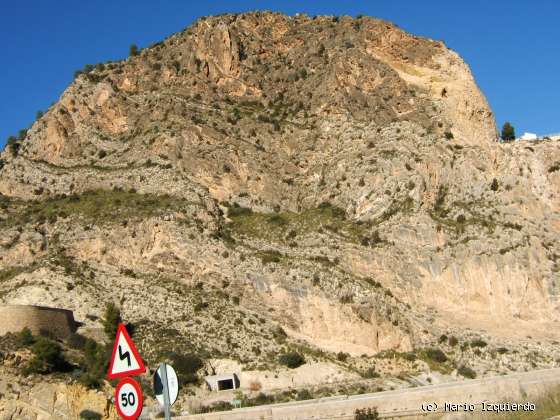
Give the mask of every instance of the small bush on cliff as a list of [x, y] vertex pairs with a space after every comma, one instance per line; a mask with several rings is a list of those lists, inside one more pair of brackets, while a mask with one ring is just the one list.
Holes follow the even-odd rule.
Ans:
[[431, 349], [427, 349], [425, 353], [428, 358], [434, 361], [439, 363], [443, 363], [447, 361], [448, 359], [444, 352], [441, 350], [437, 348], [429, 348]]
[[493, 192], [498, 191], [499, 187], [499, 184], [496, 178], [494, 178], [492, 182], [490, 187]]
[[274, 328], [273, 328], [271, 332], [275, 340], [280, 343], [284, 343], [288, 337], [286, 331], [279, 325]]
[[322, 202], [318, 207], [322, 212], [324, 214], [330, 214], [332, 217], [344, 219], [346, 216], [346, 211], [341, 208], [333, 205], [329, 202]]
[[374, 367], [370, 367], [364, 371], [360, 372], [360, 375], [364, 378], [369, 379], [376, 378], [380, 377], [380, 374], [376, 371]]
[[106, 335], [110, 342], [115, 339], [118, 325], [122, 320], [120, 310], [114, 303], [111, 302], [107, 304], [103, 320], [104, 331]]
[[23, 330], [18, 333], [17, 338], [18, 343], [20, 346], [27, 347], [31, 345], [35, 342], [35, 339], [32, 334], [29, 328], [25, 327]]
[[460, 366], [457, 371], [459, 375], [460, 375], [466, 378], [472, 379], [476, 378], [476, 372], [472, 369], [466, 366]]
[[15, 136], [10, 136], [7, 140], [6, 144], [10, 152], [14, 157], [18, 155], [21, 145], [18, 140]]
[[271, 251], [264, 251], [260, 253], [260, 255], [261, 261], [263, 265], [271, 263], [279, 263], [281, 260], [282, 255], [277, 251], [273, 250]]
[[232, 218], [234, 217], [247, 216], [252, 214], [252, 210], [249, 208], [243, 207], [236, 203], [233, 204], [228, 207], [228, 217]]
[[305, 358], [300, 353], [296, 352], [287, 352], [289, 353], [282, 354], [279, 358], [279, 363], [291, 369], [297, 368], [305, 363]]
[[487, 345], [487, 343], [483, 340], [479, 338], [475, 338], [477, 339], [473, 339], [470, 343], [471, 347], [486, 347]]
[[341, 362], [346, 362], [348, 359], [350, 355], [347, 353], [343, 352], [339, 352], [337, 355], [337, 360]]
[[84, 355], [83, 363], [84, 371], [79, 378], [79, 382], [89, 388], [99, 388], [103, 384], [105, 373], [107, 368], [107, 364], [110, 348], [99, 344], [90, 338], [86, 339], [83, 351]]
[[[548, 170], [549, 173], [553, 173], [559, 171], [560, 169], [560, 162], [557, 162], [553, 164]], [[1, 166], [0, 168], [1, 170]]]
[[51, 372], [65, 370], [68, 365], [64, 359], [60, 345], [51, 339], [39, 335], [36, 340], [31, 349], [34, 355], [34, 357], [29, 363], [24, 372], [25, 374], [34, 373], [46, 374]]
[[103, 416], [100, 414], [96, 412], [89, 410], [84, 410], [80, 412], [80, 420], [101, 420]]
[[174, 353], [170, 355], [171, 362], [177, 372], [179, 381], [181, 385], [192, 384], [197, 384], [199, 379], [197, 373], [204, 365], [204, 360], [195, 354], [176, 354]]
[[139, 54], [139, 50], [137, 46], [138, 45], [132, 44], [129, 48], [129, 55], [132, 56], [137, 56]]
[[312, 399], [314, 398], [312, 393], [307, 389], [300, 389], [302, 390], [298, 390], [296, 396], [296, 400], [299, 401]]

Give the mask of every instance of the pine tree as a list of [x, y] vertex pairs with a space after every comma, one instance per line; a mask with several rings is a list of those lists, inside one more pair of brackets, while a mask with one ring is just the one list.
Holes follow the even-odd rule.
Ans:
[[515, 139], [515, 132], [514, 127], [509, 123], [511, 122], [505, 122], [502, 129], [501, 136], [502, 140], [507, 141], [511, 141]]
[[140, 53], [139, 52], [138, 48], [136, 44], [131, 44], [129, 48], [129, 55], [132, 56], [136, 56]]
[[115, 339], [118, 325], [122, 320], [120, 310], [114, 303], [110, 302], [106, 307], [103, 321], [104, 331], [106, 334], [108, 339], [111, 341]]
[[13, 156], [17, 156], [19, 152], [21, 145], [17, 137], [13, 136], [10, 136], [7, 140], [6, 144], [8, 148]]

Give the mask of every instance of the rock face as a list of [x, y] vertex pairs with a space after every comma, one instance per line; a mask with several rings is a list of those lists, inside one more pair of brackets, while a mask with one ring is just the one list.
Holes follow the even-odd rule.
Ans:
[[243, 362], [266, 363], [285, 347], [285, 339], [329, 352], [371, 355], [386, 350], [408, 351], [434, 343], [442, 333], [482, 333], [515, 343], [527, 335], [545, 340], [559, 339], [559, 145], [554, 141], [530, 146], [497, 143], [494, 119], [465, 62], [441, 43], [408, 34], [389, 23], [374, 18], [290, 17], [269, 12], [209, 17], [124, 61], [106, 63], [76, 78], [59, 99], [29, 130], [18, 151], [4, 150], [0, 167], [1, 218], [0, 297], [5, 304], [45, 304], [72, 309], [79, 320], [94, 328], [107, 300], [121, 300], [125, 318], [137, 324], [146, 354], [165, 352], [161, 331], [169, 336], [169, 346], [202, 349], [216, 356], [226, 354]]
[[[77, 385], [67, 385], [52, 383], [37, 384], [29, 387], [23, 386], [15, 386], [3, 381], [9, 377], [0, 379], [0, 387], [4, 392], [4, 398], [0, 402], [0, 418], [8, 420], [14, 419], [23, 420], [61, 419], [70, 418], [96, 418], [106, 420], [115, 420], [119, 418], [114, 408], [107, 397], [100, 392], [92, 391]], [[13, 380], [18, 380], [14, 377], [9, 378]]]

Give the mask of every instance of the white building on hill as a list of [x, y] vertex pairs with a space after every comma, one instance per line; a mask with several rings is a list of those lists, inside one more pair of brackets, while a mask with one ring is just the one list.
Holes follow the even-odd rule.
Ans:
[[538, 140], [538, 136], [536, 134], [532, 133], [525, 132], [519, 139], [519, 140], [532, 141]]

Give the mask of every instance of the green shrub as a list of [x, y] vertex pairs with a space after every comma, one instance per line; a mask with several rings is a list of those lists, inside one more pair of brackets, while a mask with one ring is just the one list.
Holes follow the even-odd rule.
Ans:
[[345, 294], [339, 298], [339, 302], [343, 304], [348, 304], [353, 303], [353, 295], [349, 294]]
[[339, 352], [337, 355], [337, 360], [341, 362], [346, 362], [349, 357], [349, 354], [344, 352]]
[[345, 218], [346, 216], [346, 212], [342, 209], [338, 207], [333, 205], [329, 202], [321, 202], [323, 203], [319, 204], [318, 208], [325, 212], [330, 212], [333, 217], [341, 218]]
[[560, 162], [557, 162], [553, 164], [548, 170], [549, 173], [552, 173], [557, 171], [560, 170]]
[[476, 378], [476, 372], [472, 369], [466, 366], [460, 366], [457, 371], [460, 375], [466, 378], [472, 379]]
[[213, 412], [218, 411], [229, 411], [233, 409], [234, 408], [231, 404], [230, 402], [223, 401], [219, 401], [206, 406], [202, 406], [194, 410], [193, 409], [193, 414], [200, 414]]
[[357, 420], [375, 420], [379, 419], [379, 415], [376, 409], [374, 408], [367, 408], [362, 409], [356, 409], [354, 419]]
[[62, 350], [59, 344], [52, 340], [42, 336], [38, 336], [31, 348], [34, 355], [33, 359], [29, 363], [24, 373], [34, 373], [45, 374], [64, 369], [67, 365], [63, 357]]
[[507, 141], [511, 141], [515, 139], [515, 132], [514, 127], [509, 123], [511, 122], [505, 122], [502, 129], [501, 136], [502, 140]]
[[253, 211], [249, 208], [239, 206], [237, 203], [233, 203], [235, 204], [231, 206], [228, 209], [228, 217], [232, 218], [235, 217], [251, 215]]
[[100, 388], [103, 383], [107, 367], [109, 348], [99, 344], [91, 339], [87, 338], [84, 345], [83, 352], [84, 357], [83, 362], [84, 371], [80, 376], [78, 381], [88, 388]]
[[429, 348], [431, 349], [427, 349], [425, 353], [428, 358], [434, 361], [439, 363], [443, 363], [447, 361], [448, 359], [444, 352], [441, 350], [437, 348]]
[[114, 303], [111, 302], [107, 304], [104, 315], [103, 322], [104, 331], [110, 343], [115, 339], [118, 326], [122, 321], [120, 310]]
[[273, 403], [275, 402], [274, 396], [266, 394], [265, 394], [261, 392], [253, 399], [249, 401], [249, 405], [263, 405]]
[[104, 417], [102, 415], [96, 412], [87, 409], [80, 412], [79, 417], [80, 420], [100, 420]]
[[189, 384], [197, 384], [199, 379], [198, 378], [197, 373], [204, 365], [204, 360], [195, 354], [180, 354], [172, 353], [170, 356], [171, 363], [176, 371], [180, 384], [184, 385]]
[[375, 369], [374, 367], [371, 367], [366, 370], [360, 373], [360, 375], [364, 378], [369, 379], [378, 378], [380, 375]]
[[490, 187], [492, 191], [497, 191], [499, 188], [499, 184], [496, 178], [494, 178], [492, 182]]
[[279, 214], [274, 214], [270, 216], [267, 221], [272, 224], [278, 225], [280, 226], [285, 225], [288, 223], [287, 222], [283, 216]]
[[129, 56], [137, 56], [139, 54], [139, 50], [136, 44], [131, 44], [129, 48]]
[[277, 326], [272, 330], [272, 334], [276, 341], [277, 340], [279, 342], [283, 342], [285, 341], [287, 337], [287, 333], [285, 331], [281, 326]]
[[209, 304], [208, 302], [197, 302], [193, 307], [193, 311], [196, 313], [198, 313], [207, 308], [208, 308]]
[[279, 263], [281, 259], [282, 254], [281, 254], [277, 251], [263, 251], [260, 256], [262, 264], [265, 265], [271, 263]]
[[453, 133], [448, 131], [444, 133], [446, 139], [449, 140], [453, 139], [454, 137]]
[[487, 343], [483, 340], [479, 338], [475, 339], [473, 339], [470, 343], [471, 347], [478, 347], [482, 348], [487, 346]]
[[7, 140], [6, 144], [10, 152], [14, 157], [18, 155], [21, 145], [17, 138], [14, 136], [10, 136]]
[[304, 356], [297, 352], [289, 352], [282, 354], [279, 358], [279, 363], [291, 369], [293, 369], [305, 364], [305, 360]]
[[412, 362], [416, 360], [417, 358], [416, 354], [413, 352], [404, 352], [400, 354], [403, 359]]
[[20, 346], [27, 347], [31, 345], [35, 342], [35, 339], [32, 334], [29, 328], [25, 327], [23, 330], [18, 333], [17, 338], [18, 343]]
[[458, 339], [454, 336], [450, 336], [448, 340], [448, 344], [453, 347], [457, 345], [458, 343]]
[[307, 389], [300, 389], [302, 390], [298, 390], [296, 396], [296, 400], [300, 401], [305, 400], [313, 399], [313, 396], [311, 392]]

